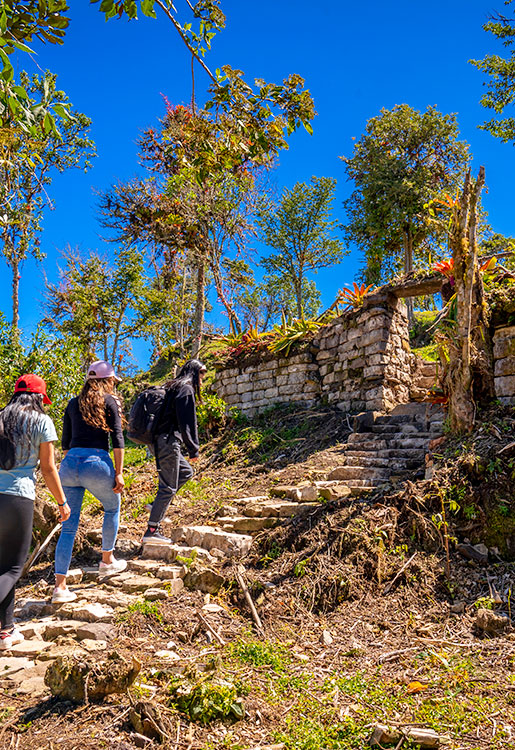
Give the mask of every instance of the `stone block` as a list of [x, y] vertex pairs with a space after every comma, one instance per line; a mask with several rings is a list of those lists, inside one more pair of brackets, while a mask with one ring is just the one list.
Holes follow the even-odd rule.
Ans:
[[172, 530], [170, 534], [173, 541], [183, 543], [191, 547], [201, 547], [207, 550], [212, 548], [216, 548], [228, 555], [242, 556], [248, 552], [252, 543], [252, 537], [240, 534], [233, 534], [208, 526], [183, 526]]
[[226, 517], [217, 518], [217, 522], [223, 529], [231, 532], [246, 533], [246, 534], [277, 526], [281, 522], [281, 518], [269, 517], [230, 516]]
[[384, 377], [385, 373], [385, 369], [383, 365], [371, 365], [373, 366], [368, 366], [363, 369], [363, 377], [368, 380], [372, 379], [376, 379]]
[[501, 377], [497, 377], [494, 379], [495, 385], [495, 391], [497, 396], [515, 396], [515, 375], [511, 375], [509, 376]]
[[493, 347], [494, 359], [499, 359], [511, 357], [515, 356], [515, 337], [494, 337], [494, 345]]
[[515, 375], [515, 356], [501, 359], [498, 359], [495, 363], [494, 373], [496, 377], [504, 377], [512, 375]]
[[278, 388], [276, 387], [270, 387], [265, 391], [264, 396], [267, 399], [271, 399], [276, 398], [279, 394]]
[[217, 572], [211, 569], [206, 568], [201, 570], [195, 569], [189, 570], [187, 575], [184, 580], [184, 584], [188, 589], [200, 591], [204, 593], [215, 594], [217, 593], [225, 582], [224, 577]]
[[335, 361], [335, 355], [334, 351], [322, 350], [320, 350], [317, 354], [316, 356], [317, 362], [320, 362]]

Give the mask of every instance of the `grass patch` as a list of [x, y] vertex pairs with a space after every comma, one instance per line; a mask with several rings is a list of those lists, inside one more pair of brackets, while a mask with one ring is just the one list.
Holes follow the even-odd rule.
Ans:
[[152, 602], [141, 599], [129, 604], [126, 610], [117, 617], [117, 622], [132, 622], [138, 616], [142, 616], [156, 621], [162, 624], [164, 623], [164, 619], [160, 610], [160, 606], [159, 602]]
[[439, 351], [437, 343], [433, 343], [419, 348], [412, 349], [412, 352], [416, 355], [427, 361], [435, 362], [439, 362]]
[[147, 450], [145, 446], [130, 445], [125, 448], [124, 459], [124, 468], [140, 465], [150, 460], [147, 454]]
[[284, 645], [267, 641], [245, 641], [241, 640], [229, 645], [228, 650], [228, 654], [237, 658], [240, 662], [257, 666], [269, 666], [276, 672], [284, 672], [291, 661], [291, 656], [288, 650]]

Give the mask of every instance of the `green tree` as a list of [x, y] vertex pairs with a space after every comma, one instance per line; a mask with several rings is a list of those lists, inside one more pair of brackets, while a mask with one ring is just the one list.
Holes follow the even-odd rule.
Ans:
[[261, 259], [261, 264], [268, 273], [286, 279], [295, 297], [296, 305], [296, 313], [299, 318], [304, 317], [306, 302], [304, 295], [307, 290], [305, 282], [308, 273], [316, 273], [318, 269], [332, 265], [340, 261], [346, 253], [340, 240], [333, 237], [338, 223], [330, 218], [336, 185], [335, 179], [313, 177], [310, 184], [297, 182], [291, 190], [285, 189], [278, 205], [269, 205], [261, 211], [258, 220], [262, 240], [277, 252]]
[[454, 195], [464, 175], [470, 158], [468, 145], [458, 139], [459, 131], [455, 115], [444, 115], [431, 106], [423, 114], [404, 104], [395, 106], [392, 110], [383, 109], [379, 115], [368, 121], [365, 133], [355, 145], [352, 158], [342, 157], [348, 177], [354, 182], [355, 190], [345, 204], [347, 223], [344, 228], [347, 243], [357, 245], [365, 256], [364, 279], [367, 284], [377, 284], [400, 272], [410, 273], [414, 267], [427, 264], [438, 257], [442, 240], [447, 237], [439, 224], [431, 221], [429, 202], [446, 192]]
[[60, 132], [45, 127], [44, 119], [29, 133], [12, 125], [0, 132], [0, 197], [2, 208], [0, 219], [0, 246], [1, 252], [11, 272], [12, 280], [12, 331], [13, 343], [19, 340], [19, 286], [21, 270], [24, 260], [30, 255], [39, 260], [43, 257], [40, 250], [39, 237], [44, 207], [51, 204], [47, 191], [54, 175], [71, 168], [88, 168], [94, 152], [94, 144], [87, 136], [91, 120], [79, 112], [69, 112], [69, 103], [65, 93], [56, 89], [56, 76], [48, 73], [30, 78], [23, 73], [21, 78], [32, 103], [44, 101], [53, 106], [56, 112], [65, 112], [59, 108], [65, 106], [67, 114], [63, 116], [55, 114], [60, 126]]
[[59, 336], [70, 336], [79, 343], [85, 362], [98, 356], [119, 365], [131, 353], [131, 340], [148, 335], [148, 313], [155, 301], [148, 293], [148, 279], [145, 273], [145, 261], [143, 253], [133, 248], [121, 248], [116, 251], [113, 264], [95, 252], [82, 259], [77, 251], [69, 249], [64, 253], [65, 264], [57, 284], [47, 283], [44, 325]]
[[[480, 128], [491, 133], [494, 137], [500, 138], [504, 143], [515, 140], [515, 118], [510, 116], [506, 117], [501, 117], [505, 110], [514, 104], [515, 96], [515, 16], [508, 17], [499, 13], [494, 16], [483, 26], [484, 30], [492, 34], [500, 41], [507, 52], [506, 58], [499, 54], [486, 55], [482, 60], [471, 60], [470, 62], [480, 70], [489, 76], [489, 80], [484, 84], [488, 89], [481, 99], [482, 106], [493, 111], [495, 115], [492, 119], [482, 124]], [[506, 7], [512, 5], [513, 0], [505, 0]]]
[[[244, 328], [255, 327], [259, 330], [264, 331], [269, 330], [273, 324], [280, 322], [283, 313], [287, 320], [295, 317], [297, 309], [297, 300], [292, 285], [286, 276], [278, 274], [265, 274], [260, 284], [254, 282], [240, 291], [235, 299]], [[315, 317], [320, 309], [320, 293], [314, 281], [304, 277], [302, 295], [304, 315], [309, 318]]]
[[178, 257], [195, 270], [196, 283], [192, 354], [198, 352], [202, 338], [208, 279], [212, 280], [233, 332], [242, 330], [234, 302], [234, 276], [224, 261], [229, 258], [235, 261], [242, 259], [248, 238], [253, 233], [252, 220], [256, 207], [256, 179], [261, 172], [270, 168], [277, 153], [287, 146], [287, 136], [302, 124], [307, 128], [314, 114], [312, 97], [303, 89], [304, 81], [298, 76], [291, 75], [279, 86], [256, 81], [254, 90], [245, 83], [240, 72], [227, 67], [210, 89], [212, 97], [200, 111], [194, 106], [172, 106], [167, 102], [166, 114], [157, 129], [151, 128], [146, 131], [140, 143], [143, 162], [153, 177], [135, 187], [119, 185], [102, 196], [100, 206], [103, 225], [113, 232], [115, 241], [143, 241], [155, 248], [162, 248], [172, 264]]
[[480, 259], [496, 256], [499, 264], [510, 271], [515, 271], [515, 238], [506, 236], [499, 233], [494, 233], [480, 241]]

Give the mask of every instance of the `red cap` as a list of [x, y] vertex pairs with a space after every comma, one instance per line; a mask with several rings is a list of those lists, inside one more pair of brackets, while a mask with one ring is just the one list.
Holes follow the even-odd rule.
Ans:
[[43, 395], [43, 404], [52, 404], [47, 395], [46, 388], [47, 390], [46, 382], [39, 376], [32, 374], [26, 374], [17, 379], [15, 386], [15, 393], [19, 392], [38, 393]]

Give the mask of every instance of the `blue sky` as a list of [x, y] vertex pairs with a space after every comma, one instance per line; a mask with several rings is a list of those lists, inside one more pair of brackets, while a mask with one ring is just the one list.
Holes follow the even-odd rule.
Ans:
[[[290, 138], [290, 150], [282, 154], [272, 180], [279, 189], [314, 176], [331, 176], [338, 180], [334, 217], [343, 219], [342, 202], [352, 190], [338, 156], [352, 154], [353, 137], [360, 138], [368, 119], [378, 114], [381, 108], [406, 103], [420, 111], [433, 104], [443, 113], [457, 112], [462, 137], [471, 144], [475, 170], [485, 164], [488, 190], [483, 200], [494, 230], [515, 236], [511, 181], [515, 155], [512, 145], [503, 145], [476, 127], [489, 115], [479, 104], [484, 78], [468, 61], [499, 49], [493, 37], [481, 29], [490, 14], [503, 8], [502, 0], [493, 5], [475, 0], [436, 1], [431, 4], [403, 0], [388, 4], [373, 0], [364, 5], [337, 0], [320, 0], [316, 6], [306, 0], [263, 0], [259, 3], [221, 0], [228, 27], [216, 37], [206, 60], [212, 69], [227, 63], [245, 71], [246, 76], [278, 81], [293, 72], [301, 74], [314, 97], [317, 113], [313, 137], [302, 131]], [[75, 107], [93, 119], [92, 133], [99, 154], [88, 174], [76, 171], [56, 176], [49, 192], [56, 208], [45, 215], [42, 248], [48, 257], [41, 265], [27, 260], [21, 278], [21, 325], [29, 332], [40, 317], [44, 275], [55, 281], [60, 251], [67, 246], [105, 250], [96, 217], [96, 192], [137, 173], [137, 137], [145, 127], [154, 125], [163, 112], [162, 93], [174, 104], [187, 102], [190, 96], [190, 58], [170, 22], [158, 11], [158, 20], [112, 20], [106, 23], [98, 8], [84, 0], [71, 0], [71, 23], [63, 47], [37, 45], [33, 62], [20, 53], [15, 64], [30, 71], [47, 68], [58, 74], [58, 86], [66, 91]], [[353, 280], [361, 263], [356, 250], [337, 267], [321, 271], [317, 277], [325, 306], [331, 303], [339, 289]], [[5, 266], [0, 275], [0, 309], [10, 317], [10, 278]], [[197, 71], [197, 89], [200, 93], [207, 85], [206, 75]], [[144, 366], [145, 350], [138, 346], [138, 358]], [[178, 12], [186, 7], [184, 0], [178, 0]]]

